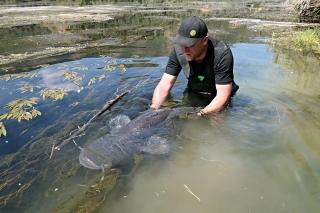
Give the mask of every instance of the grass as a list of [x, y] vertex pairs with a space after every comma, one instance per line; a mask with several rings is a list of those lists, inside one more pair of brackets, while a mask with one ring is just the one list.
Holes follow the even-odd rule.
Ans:
[[288, 48], [297, 51], [316, 52], [314, 53], [320, 54], [320, 28], [316, 28], [312, 29], [308, 29], [303, 31], [299, 31], [287, 33], [274, 33], [272, 37], [271, 42], [274, 46], [278, 46]]

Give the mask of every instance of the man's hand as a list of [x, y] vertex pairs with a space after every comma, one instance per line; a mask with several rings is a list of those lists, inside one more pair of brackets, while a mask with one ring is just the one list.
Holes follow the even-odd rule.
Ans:
[[203, 116], [207, 114], [209, 114], [203, 109], [202, 109], [196, 114], [199, 116]]
[[160, 107], [166, 99], [169, 93], [177, 78], [178, 77], [174, 76], [164, 73], [160, 81], [154, 91], [153, 95], [152, 102], [150, 105], [151, 108], [155, 108], [156, 109], [160, 108]]
[[217, 90], [217, 94], [215, 98], [213, 99], [209, 105], [208, 105], [202, 110], [203, 114], [210, 114], [216, 112], [217, 112], [227, 105], [230, 99], [230, 95], [232, 90], [232, 83], [225, 85], [216, 85]]
[[150, 103], [149, 106], [150, 108], [155, 109], [159, 109], [160, 107], [161, 106], [156, 104]]

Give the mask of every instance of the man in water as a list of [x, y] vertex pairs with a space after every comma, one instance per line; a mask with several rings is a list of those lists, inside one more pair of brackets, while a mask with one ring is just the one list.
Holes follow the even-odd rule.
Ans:
[[233, 66], [233, 56], [229, 46], [223, 42], [208, 36], [208, 30], [206, 25], [203, 20], [196, 16], [192, 16], [182, 21], [178, 33], [172, 42], [176, 44], [169, 57], [165, 72], [154, 91], [152, 101], [150, 105], [151, 108], [158, 108], [163, 104], [170, 92], [182, 68], [185, 75], [188, 79], [188, 91], [196, 93], [205, 97], [210, 97], [210, 103], [202, 109], [200, 110], [199, 115], [211, 114], [220, 110], [227, 105], [232, 95], [238, 90], [239, 86], [234, 83]]

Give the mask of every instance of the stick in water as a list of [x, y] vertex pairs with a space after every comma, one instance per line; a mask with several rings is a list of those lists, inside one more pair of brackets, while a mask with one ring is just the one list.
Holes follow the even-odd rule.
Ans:
[[68, 138], [66, 139], [53, 149], [58, 150], [59, 150], [64, 146], [71, 140], [78, 137], [90, 126], [92, 122], [107, 110], [119, 100], [129, 92], [130, 91], [125, 91], [119, 95], [114, 99], [111, 100], [106, 103], [106, 105], [85, 124], [79, 129], [75, 132]]
[[196, 195], [184, 184], [184, 185], [188, 192], [198, 199], [200, 201], [201, 201], [199, 197]]

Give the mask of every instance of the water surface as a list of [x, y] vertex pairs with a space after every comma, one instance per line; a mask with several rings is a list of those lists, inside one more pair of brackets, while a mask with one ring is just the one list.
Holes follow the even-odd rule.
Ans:
[[[81, 147], [110, 131], [106, 126], [110, 118], [123, 113], [133, 119], [146, 109], [147, 105], [142, 100], [151, 100], [152, 93], [164, 70], [172, 47], [171, 40], [177, 30], [179, 18], [173, 15], [165, 19], [152, 16], [140, 18], [139, 26], [126, 31], [124, 26], [133, 25], [133, 20], [127, 19], [116, 23], [120, 30], [109, 23], [69, 25], [68, 31], [84, 37], [73, 37], [87, 43], [88, 36], [101, 37], [100, 41], [109, 42], [106, 46], [89, 49], [72, 54], [44, 58], [44, 62], [50, 61], [52, 65], [45, 65], [36, 69], [23, 65], [15, 66], [29, 69], [28, 74], [37, 73], [36, 77], [18, 78], [19, 74], [12, 76], [8, 82], [1, 80], [0, 85], [4, 92], [0, 100], [1, 106], [14, 99], [37, 97], [42, 89], [66, 88], [69, 94], [61, 100], [41, 99], [36, 106], [43, 114], [27, 122], [5, 121], [8, 136], [0, 138], [1, 170], [1, 212], [84, 212], [96, 205], [95, 212], [279, 212], [319, 212], [320, 176], [319, 163], [320, 154], [319, 137], [319, 61], [313, 56], [285, 50], [275, 50], [267, 46], [268, 32], [258, 31], [224, 21], [208, 20], [210, 35], [227, 42], [231, 47], [235, 60], [235, 79], [241, 88], [233, 98], [231, 106], [214, 115], [196, 119], [187, 119], [183, 131], [177, 132], [171, 152], [164, 156], [146, 156], [132, 175], [120, 177], [114, 190], [109, 195], [105, 188], [100, 191], [93, 191], [77, 184], [90, 185], [102, 177], [101, 171], [94, 171], [83, 168], [78, 161], [79, 149], [74, 143], [70, 143], [60, 151], [55, 151], [50, 159], [53, 141], [59, 142], [73, 130], [85, 123], [109, 100], [127, 89], [132, 90], [99, 120], [89, 127], [85, 135], [75, 141]], [[172, 106], [186, 106], [183, 94], [187, 81], [181, 73], [170, 97]], [[44, 29], [39, 28], [43, 35], [30, 35], [28, 42], [55, 37]], [[62, 74], [68, 72], [82, 76], [82, 80], [75, 84], [74, 80], [67, 80]], [[34, 90], [21, 93], [20, 88], [27, 83], [34, 86]], [[124, 39], [131, 41], [122, 46]], [[15, 50], [7, 49], [8, 53]]]

